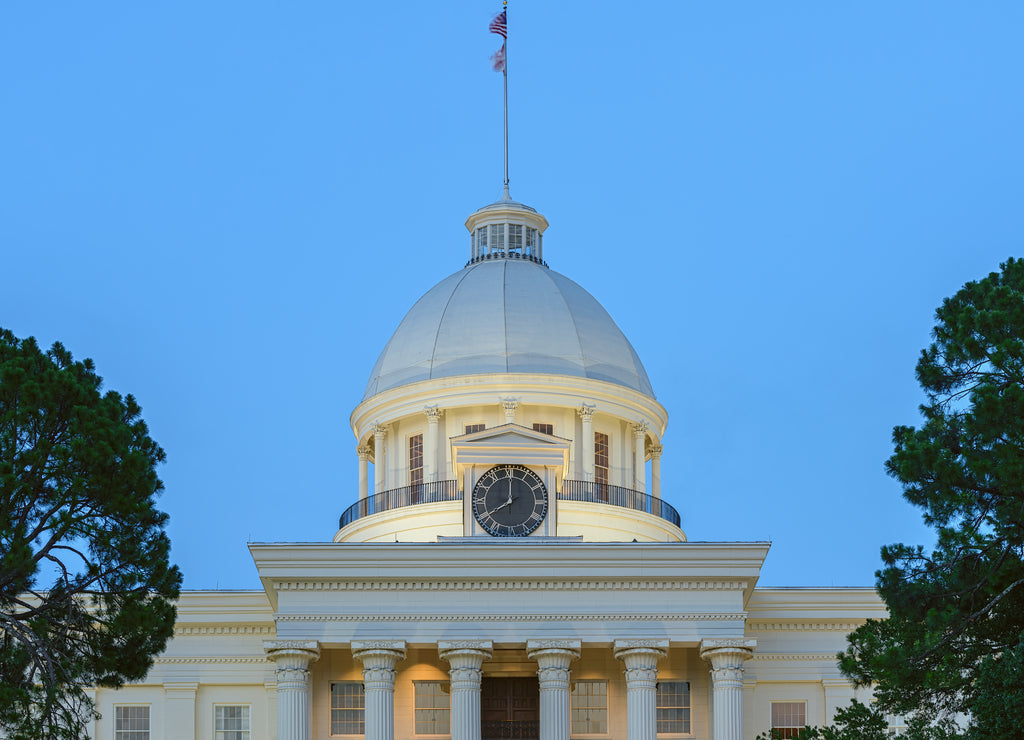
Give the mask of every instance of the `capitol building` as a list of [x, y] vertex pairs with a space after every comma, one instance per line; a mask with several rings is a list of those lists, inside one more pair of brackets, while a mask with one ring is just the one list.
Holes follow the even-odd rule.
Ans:
[[773, 726], [790, 735], [806, 724], [824, 724], [856, 695], [835, 664], [849, 631], [886, 611], [873, 588], [758, 588], [758, 577], [770, 547], [768, 542], [706, 542], [680, 528], [680, 513], [663, 499], [661, 459], [668, 417], [633, 346], [596, 298], [558, 271], [558, 244], [545, 244], [546, 218], [535, 209], [510, 199], [506, 196], [468, 216], [468, 250], [448, 249], [454, 267], [466, 265], [436, 284], [413, 304], [372, 367], [364, 396], [350, 416], [360, 470], [332, 541], [249, 544], [263, 589], [182, 593], [174, 636], [143, 683], [92, 692], [101, 717], [91, 730], [97, 740], [500, 740], [749, 740]]

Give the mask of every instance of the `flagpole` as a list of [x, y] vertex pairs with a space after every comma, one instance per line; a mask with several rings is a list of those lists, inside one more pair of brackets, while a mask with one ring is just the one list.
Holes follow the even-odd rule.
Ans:
[[[507, 53], [507, 34], [504, 40], [505, 52], [505, 60], [503, 72], [503, 89], [504, 127], [504, 180], [503, 199], [510, 199], [509, 188], [508, 155], [508, 114], [507, 91], [507, 70], [508, 66]], [[503, 11], [506, 15], [506, 25], [507, 23], [507, 0], [503, 0]]]

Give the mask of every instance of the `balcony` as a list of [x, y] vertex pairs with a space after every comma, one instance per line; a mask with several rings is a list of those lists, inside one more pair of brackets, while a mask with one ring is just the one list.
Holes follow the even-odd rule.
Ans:
[[644, 512], [658, 517], [678, 527], [682, 524], [680, 516], [675, 508], [660, 499], [632, 489], [607, 484], [575, 480], [564, 480], [562, 490], [557, 495], [558, 500], [600, 503]]
[[[357, 502], [344, 511], [339, 520], [339, 530], [361, 518], [391, 510], [419, 504], [461, 500], [463, 496], [456, 479], [411, 485], [386, 491], [368, 497]], [[628, 488], [586, 481], [564, 480], [562, 489], [556, 496], [558, 500], [605, 504], [647, 513], [660, 518], [678, 527], [681, 523], [680, 515], [674, 507], [658, 498]]]

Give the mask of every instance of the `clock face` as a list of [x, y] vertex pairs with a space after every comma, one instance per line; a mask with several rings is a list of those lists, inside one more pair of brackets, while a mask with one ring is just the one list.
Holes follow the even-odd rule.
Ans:
[[488, 470], [477, 482], [474, 488], [472, 504], [475, 517], [482, 528], [493, 536], [526, 536], [538, 528], [545, 517], [548, 505], [546, 488], [538, 475], [522, 465], [499, 465]]

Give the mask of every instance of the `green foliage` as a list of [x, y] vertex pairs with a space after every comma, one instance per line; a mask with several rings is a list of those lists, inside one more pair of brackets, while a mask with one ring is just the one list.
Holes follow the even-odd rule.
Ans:
[[[849, 706], [837, 709], [834, 724], [823, 727], [804, 727], [797, 736], [797, 740], [889, 740], [888, 725], [885, 716], [878, 707], [853, 700]], [[908, 740], [959, 740], [965, 737], [959, 734], [957, 728], [952, 723], [943, 721], [933, 722], [920, 716], [911, 719], [908, 723], [906, 732], [902, 737]], [[756, 740], [779, 740], [783, 736], [776, 730], [769, 730], [758, 735]]]
[[43, 353], [32, 338], [20, 341], [10, 332], [0, 328], [0, 734], [10, 738], [84, 738], [83, 723], [94, 718], [94, 709], [82, 686], [115, 686], [143, 678], [172, 633], [181, 574], [169, 561], [170, 543], [163, 529], [168, 517], [154, 506], [162, 485], [155, 471], [165, 454], [150, 437], [134, 397], [100, 392], [101, 380], [89, 359], [78, 363], [59, 343]]
[[[877, 587], [891, 614], [887, 621], [871, 621], [850, 635], [848, 651], [840, 655], [841, 669], [859, 685], [874, 684], [879, 705], [894, 713], [917, 713], [933, 718], [967, 713], [978, 726], [1024, 727], [1024, 681], [1020, 680], [1020, 645], [1024, 632], [1024, 261], [1009, 259], [1000, 272], [967, 284], [937, 310], [933, 344], [921, 354], [916, 375], [926, 394], [921, 428], [898, 426], [893, 433], [895, 452], [886, 465], [888, 473], [901, 482], [905, 499], [922, 509], [925, 522], [937, 531], [935, 550], [898, 543], [882, 549], [883, 569], [877, 573]], [[1018, 737], [1001, 731], [986, 737]]]

